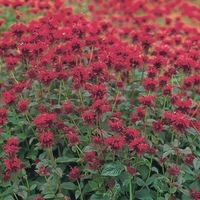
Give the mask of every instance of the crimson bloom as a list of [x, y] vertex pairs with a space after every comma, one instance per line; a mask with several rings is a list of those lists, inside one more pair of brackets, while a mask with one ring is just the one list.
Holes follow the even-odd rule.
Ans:
[[70, 180], [75, 181], [79, 179], [79, 177], [80, 179], [82, 175], [81, 175], [77, 166], [73, 166], [75, 167], [70, 167], [70, 171], [68, 176]]
[[53, 133], [51, 132], [41, 132], [43, 133], [39, 133], [38, 137], [39, 135], [39, 145], [44, 147], [48, 147], [49, 148], [50, 146], [51, 148], [54, 143], [55, 143], [53, 137]]
[[16, 137], [12, 137], [8, 139], [4, 145], [3, 148], [5, 150], [6, 154], [7, 155], [12, 157], [16, 155], [16, 151], [20, 149], [18, 145], [19, 145], [18, 138]]
[[170, 176], [175, 176], [179, 173], [180, 169], [177, 167], [169, 167], [167, 168], [167, 172], [168, 172]]

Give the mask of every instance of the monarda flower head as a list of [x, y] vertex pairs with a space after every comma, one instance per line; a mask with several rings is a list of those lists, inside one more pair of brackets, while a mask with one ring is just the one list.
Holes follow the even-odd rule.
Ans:
[[122, 136], [116, 136], [114, 137], [109, 137], [104, 140], [104, 144], [108, 146], [115, 152], [120, 150], [124, 147], [125, 143], [125, 138]]
[[21, 160], [15, 156], [16, 157], [8, 158], [8, 157], [3, 160], [4, 165], [7, 171], [12, 172], [16, 172], [20, 170], [21, 166]]
[[101, 165], [100, 160], [101, 159], [96, 156], [94, 151], [90, 151], [92, 152], [86, 152], [84, 158], [85, 161], [87, 162], [89, 170], [90, 169], [98, 169]]
[[143, 106], [152, 107], [153, 107], [154, 103], [153, 105], [155, 98], [155, 96], [151, 95], [143, 95], [145, 96], [141, 96], [139, 97], [139, 101]]
[[20, 149], [18, 145], [19, 145], [18, 138], [16, 137], [12, 137], [8, 139], [4, 145], [3, 148], [5, 151], [7, 156], [11, 156], [12, 157], [16, 155], [16, 151]]
[[102, 84], [98, 84], [100, 85], [92, 85], [90, 88], [90, 92], [92, 95], [93, 102], [94, 101], [99, 99], [103, 99], [105, 94], [106, 94], [106, 89], [104, 85]]
[[17, 103], [17, 110], [22, 113], [23, 113], [27, 110], [29, 102], [27, 101], [29, 100], [23, 99], [21, 100]]
[[171, 125], [171, 127], [180, 133], [183, 133], [185, 130], [186, 129], [190, 127], [190, 119], [189, 117], [185, 115], [180, 112], [165, 112], [164, 114], [164, 118], [168, 120], [170, 125]]
[[7, 119], [6, 115], [7, 113], [7, 109], [3, 108], [0, 108], [0, 126], [1, 126], [5, 123]]
[[7, 90], [3, 92], [2, 93], [2, 103], [9, 105], [11, 105], [15, 100], [16, 99], [15, 92], [12, 88], [11, 90]]
[[54, 72], [50, 70], [43, 70], [45, 69], [39, 71], [39, 78], [38, 78], [40, 82], [44, 83], [43, 84], [48, 86], [55, 77], [55, 72]]
[[175, 176], [179, 173], [180, 169], [177, 167], [169, 167], [168, 166], [167, 171], [170, 176]]
[[53, 137], [53, 133], [51, 132], [41, 132], [43, 133], [39, 133], [38, 138], [39, 136], [39, 145], [43, 147], [49, 147], [47, 148], [53, 147], [51, 146], [55, 143]]
[[75, 181], [79, 179], [79, 177], [80, 179], [82, 175], [81, 175], [77, 166], [73, 167], [70, 167], [70, 171], [68, 176], [70, 180]]
[[41, 113], [43, 114], [39, 114], [35, 119], [34, 117], [34, 123], [38, 129], [44, 129], [51, 126], [54, 122], [56, 118], [56, 115], [55, 114], [45, 113]]

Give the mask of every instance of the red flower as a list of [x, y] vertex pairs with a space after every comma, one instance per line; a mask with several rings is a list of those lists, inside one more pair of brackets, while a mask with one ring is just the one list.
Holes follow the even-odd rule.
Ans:
[[136, 151], [137, 155], [139, 155], [146, 152], [148, 150], [149, 146], [146, 142], [145, 138], [142, 136], [143, 137], [138, 137], [133, 139], [129, 144], [129, 148], [132, 149], [134, 149]]
[[19, 112], [24, 113], [27, 109], [29, 103], [28, 100], [24, 99], [20, 100], [17, 104], [17, 108]]
[[17, 64], [19, 60], [19, 58], [11, 57], [8, 57], [4, 58], [4, 59], [6, 63], [6, 70], [9, 71], [13, 70], [17, 65]]
[[38, 195], [33, 199], [36, 200], [46, 200], [43, 198], [39, 195]]
[[192, 105], [192, 100], [189, 98], [185, 100], [183, 99], [177, 99], [175, 103], [175, 104], [178, 108], [176, 109], [184, 113], [187, 113]]
[[2, 102], [9, 105], [13, 103], [15, 100], [16, 99], [15, 92], [14, 90], [8, 90], [3, 92], [2, 93]]
[[113, 132], [122, 132], [124, 128], [123, 127], [122, 120], [116, 119], [112, 120], [108, 120], [108, 123], [107, 123], [109, 127], [110, 127]]
[[0, 125], [3, 125], [6, 121], [7, 117], [6, 119], [7, 110], [4, 108], [0, 108]]
[[193, 154], [187, 154], [184, 158], [183, 160], [185, 165], [193, 165], [193, 161], [195, 157]]
[[94, 145], [101, 145], [103, 141], [101, 137], [97, 136], [92, 136], [92, 140]]
[[167, 119], [172, 127], [173, 128], [181, 133], [183, 133], [185, 130], [186, 129], [190, 127], [190, 118], [187, 116], [179, 112], [175, 112], [169, 113], [171, 112], [165, 112], [164, 114], [164, 118]]
[[49, 171], [47, 166], [41, 165], [42, 166], [38, 167], [38, 170], [35, 170], [38, 174], [42, 176], [46, 176], [50, 175]]
[[83, 66], [82, 65], [80, 66], [75, 67], [72, 69], [73, 81], [73, 85], [76, 90], [82, 88], [80, 87], [84, 87], [83, 86], [88, 79], [88, 73], [87, 69]]
[[39, 145], [45, 147], [50, 147], [54, 144], [53, 133], [51, 132], [43, 132], [39, 134]]
[[110, 105], [108, 105], [108, 102], [104, 99], [100, 100], [93, 101], [95, 102], [92, 104], [92, 107], [95, 111], [97, 113], [100, 115], [104, 113], [105, 112], [110, 110]]
[[8, 171], [6, 171], [2, 176], [3, 182], [7, 182], [7, 181], [11, 180], [10, 172]]
[[194, 200], [200, 200], [200, 191], [197, 191], [193, 188], [192, 187], [190, 194], [191, 199]]
[[21, 167], [20, 168], [21, 164], [21, 160], [20, 159], [16, 157], [11, 157], [13, 158], [5, 158], [3, 161], [5, 167], [7, 171], [11, 172], [15, 172], [19, 171]]
[[85, 153], [85, 154], [84, 158], [88, 165], [89, 169], [97, 169], [101, 166], [100, 159], [96, 156], [94, 151], [89, 152]]
[[72, 145], [78, 144], [80, 141], [80, 140], [78, 136], [74, 130], [72, 129], [67, 128], [69, 129], [64, 131], [67, 131], [65, 135], [68, 139], [70, 147]]
[[54, 114], [47, 113], [43, 113], [41, 114], [34, 119], [34, 124], [38, 127], [36, 128], [43, 129], [44, 129], [51, 126], [55, 120], [56, 119], [56, 115]]
[[92, 85], [90, 88], [90, 92], [92, 95], [93, 102], [94, 101], [99, 99], [103, 99], [105, 94], [106, 94], [106, 89], [104, 85], [102, 84], [98, 84], [100, 85]]
[[104, 140], [104, 144], [109, 146], [112, 150], [116, 152], [117, 151], [121, 150], [124, 146], [125, 145], [125, 141], [124, 137], [120, 136], [116, 136], [114, 137], [109, 137], [105, 139]]
[[155, 91], [157, 86], [157, 80], [155, 79], [145, 78], [143, 82], [143, 86], [146, 90], [151, 91]]
[[179, 173], [180, 169], [177, 167], [169, 167], [167, 168], [167, 172], [168, 172], [170, 176], [175, 176]]
[[160, 120], [158, 120], [154, 122], [153, 123], [152, 129], [157, 133], [163, 130], [164, 128], [163, 122]]
[[171, 84], [167, 84], [163, 87], [162, 94], [165, 95], [171, 95], [172, 93], [173, 86]]
[[69, 114], [73, 112], [74, 110], [73, 104], [69, 101], [67, 101], [62, 104], [62, 109], [63, 113]]
[[18, 146], [19, 145], [18, 138], [16, 137], [12, 137], [8, 139], [3, 147], [4, 151], [5, 149], [6, 155], [8, 155], [12, 157], [16, 155], [16, 151], [20, 149]]
[[153, 107], [153, 103], [155, 99], [155, 96], [151, 95], [146, 95], [144, 96], [140, 96], [139, 98], [139, 102], [143, 104], [145, 106], [149, 107]]
[[16, 23], [11, 26], [11, 30], [14, 36], [21, 37], [22, 36], [25, 31], [26, 33], [27, 28], [25, 24], [21, 23], [17, 24]]
[[54, 72], [50, 70], [49, 71], [42, 69], [44, 70], [40, 70], [39, 73], [39, 78], [38, 79], [43, 83], [48, 86], [50, 83], [55, 77], [55, 72]]
[[81, 175], [77, 166], [73, 167], [70, 167], [70, 171], [68, 176], [70, 180], [74, 181], [79, 179], [79, 177], [80, 179], [82, 175]]
[[95, 119], [95, 113], [91, 111], [86, 111], [88, 112], [83, 112], [82, 115], [82, 117], [84, 121], [87, 125], [92, 125], [94, 123]]

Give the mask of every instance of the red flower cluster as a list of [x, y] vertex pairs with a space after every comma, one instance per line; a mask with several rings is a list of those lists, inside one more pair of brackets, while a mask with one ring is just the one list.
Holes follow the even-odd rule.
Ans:
[[68, 177], [69, 175], [69, 179], [75, 181], [81, 178], [82, 175], [81, 175], [77, 166], [73, 167], [70, 167], [70, 171]]
[[87, 162], [89, 170], [90, 169], [97, 169], [101, 167], [100, 158], [99, 158], [96, 156], [94, 151], [90, 151], [92, 152], [86, 152], [84, 158], [85, 161]]
[[3, 163], [5, 167], [5, 173], [3, 175], [3, 181], [11, 180], [10, 179], [10, 177], [11, 173], [18, 172], [23, 166], [22, 162], [18, 157], [17, 152], [20, 148], [19, 145], [18, 138], [14, 137], [10, 137], [6, 142], [3, 147], [3, 150], [4, 148], [6, 154], [6, 158], [3, 159]]

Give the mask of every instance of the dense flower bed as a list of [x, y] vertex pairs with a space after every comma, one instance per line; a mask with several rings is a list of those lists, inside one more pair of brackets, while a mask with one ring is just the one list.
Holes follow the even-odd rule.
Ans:
[[167, 200], [171, 199], [190, 200], [200, 200], [200, 194], [200, 55], [200, 7], [191, 2], [177, 0], [137, 0], [133, 1], [129, 0], [55, 1], [36, 1], [28, 0], [9, 1], [0, 1], [1, 8], [0, 31], [0, 152], [1, 161], [0, 166], [1, 178], [0, 199], [5, 200], [21, 199], [34, 200], [50, 199], [55, 200], [67, 199], [102, 200]]

